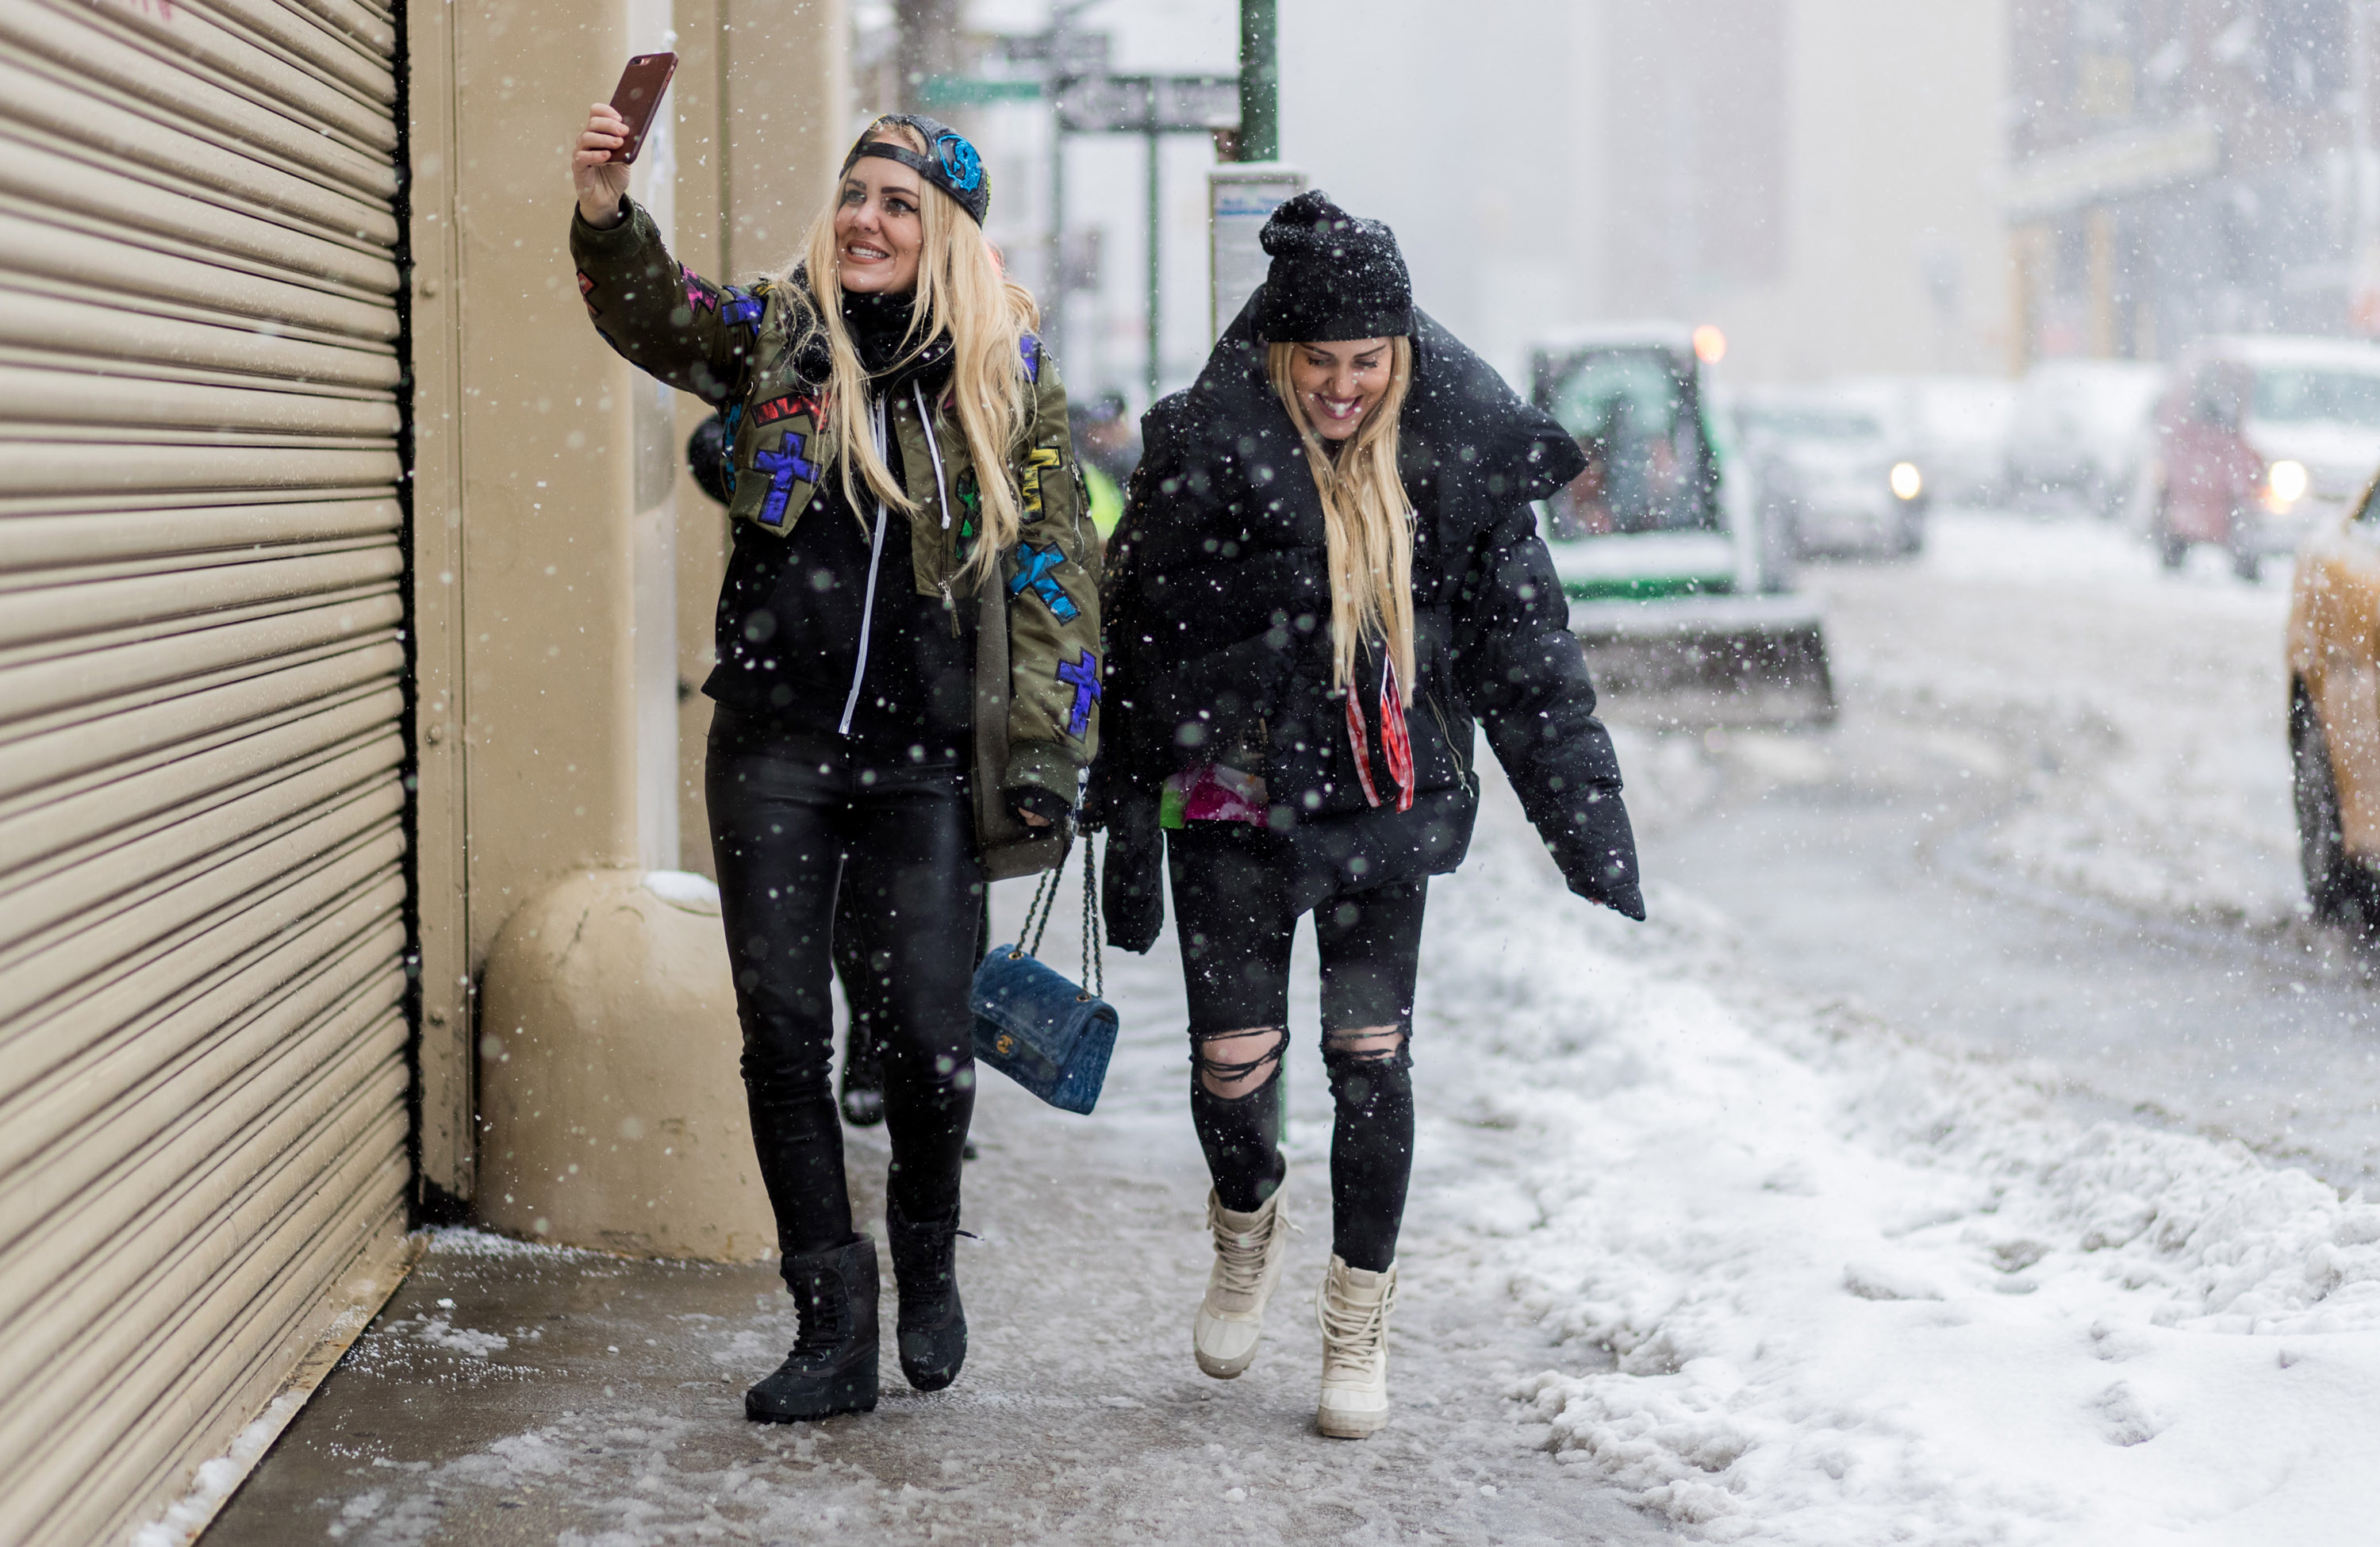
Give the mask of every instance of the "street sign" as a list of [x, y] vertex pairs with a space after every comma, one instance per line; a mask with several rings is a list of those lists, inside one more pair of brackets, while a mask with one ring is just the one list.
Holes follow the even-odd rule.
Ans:
[[1039, 101], [1044, 91], [1039, 80], [936, 75], [919, 81], [918, 101], [927, 107], [960, 107], [984, 105], [1000, 102]]
[[1278, 163], [1248, 163], [1216, 166], [1208, 170], [1210, 202], [1210, 337], [1220, 337], [1267, 275], [1269, 261], [1258, 239], [1263, 226], [1281, 204], [1306, 189], [1309, 180], [1302, 170]]
[[1107, 75], [1111, 41], [1108, 34], [1078, 31], [1070, 29], [1055, 34], [1007, 35], [1000, 39], [1004, 57], [1011, 63], [1041, 65], [1051, 74], [1061, 78]]
[[1237, 126], [1239, 112], [1237, 76], [1093, 76], [1059, 80], [1056, 85], [1058, 116], [1062, 130], [1070, 133], [1204, 133]]

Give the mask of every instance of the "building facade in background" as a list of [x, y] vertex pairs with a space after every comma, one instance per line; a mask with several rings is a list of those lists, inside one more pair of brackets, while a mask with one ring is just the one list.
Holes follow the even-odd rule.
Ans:
[[2066, 355], [2162, 359], [2201, 334], [2235, 332], [2340, 335], [2380, 327], [2373, 274], [2380, 176], [2372, 149], [2370, 11], [2355, 0], [2061, 0], [2010, 8], [2010, 166], [2006, 201], [2014, 266], [2019, 361]]
[[[1738, 381], [1812, 380], [1864, 372], [2005, 372], [2010, 361], [2006, 230], [2001, 211], [2009, 23], [2002, 0], [1475, 0], [1457, 27], [1424, 0], [1318, 0], [1282, 11], [1284, 154], [1351, 207], [1393, 224], [1415, 270], [1417, 300], [1510, 372], [1518, 372], [1534, 338], [1582, 323], [1656, 319], [1719, 325], [1732, 341], [1724, 369]], [[1351, 111], [1351, 102], [1399, 104], [1394, 112]]]

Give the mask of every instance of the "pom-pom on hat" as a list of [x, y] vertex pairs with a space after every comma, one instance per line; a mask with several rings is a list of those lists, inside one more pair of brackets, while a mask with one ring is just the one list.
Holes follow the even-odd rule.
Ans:
[[[916, 171], [929, 183], [957, 201], [980, 226], [989, 213], [989, 177], [977, 150], [964, 136], [939, 121], [921, 115], [895, 114], [876, 118], [847, 155], [840, 172], [846, 173], [864, 155], [891, 159]], [[926, 141], [929, 152], [922, 155], [898, 141], [868, 140], [867, 136], [887, 123], [902, 124], [917, 131]]]
[[1354, 216], [1336, 205], [1326, 193], [1316, 189], [1292, 198], [1276, 210], [1260, 234], [1261, 246], [1271, 258], [1258, 324], [1259, 336], [1267, 343], [1325, 342], [1410, 335], [1414, 324], [1409, 273], [1391, 230], [1383, 223]]

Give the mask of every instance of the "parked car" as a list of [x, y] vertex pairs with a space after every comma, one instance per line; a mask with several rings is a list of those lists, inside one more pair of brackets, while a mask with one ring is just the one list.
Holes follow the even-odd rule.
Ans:
[[2058, 359], [2037, 363], [2021, 381], [2009, 423], [2006, 480], [2010, 497], [2021, 501], [2038, 493], [2064, 493], [2080, 498], [2088, 508], [2111, 518], [2121, 514], [2151, 450], [2150, 419], [2168, 377], [2165, 366], [2143, 362], [2097, 359]]
[[2288, 722], [2301, 868], [2309, 901], [2316, 916], [2330, 921], [2358, 917], [2365, 928], [2380, 929], [2380, 511], [2369, 482], [2359, 498], [2320, 520], [2300, 552], [2293, 571], [2288, 640], [2289, 710]]
[[1833, 553], [1913, 554], [1923, 546], [1929, 492], [1924, 469], [1908, 456], [1876, 401], [1840, 388], [1747, 390], [1735, 402], [1734, 417], [1756, 502], [1793, 558]]
[[2322, 338], [2215, 337], [2184, 350], [2155, 415], [2157, 457], [2145, 484], [2148, 528], [2168, 567], [2179, 567], [2193, 542], [2225, 548], [2241, 577], [2253, 579], [2265, 555], [2293, 551], [2309, 530], [2339, 515], [2359, 494], [2380, 462], [2380, 345]]
[[1998, 502], [2005, 493], [2010, 428], [2016, 402], [2017, 383], [2004, 377], [1946, 375], [1855, 377], [1841, 384], [1850, 395], [1880, 407], [1898, 452], [1922, 470], [1927, 497], [1941, 504], [1985, 505]]

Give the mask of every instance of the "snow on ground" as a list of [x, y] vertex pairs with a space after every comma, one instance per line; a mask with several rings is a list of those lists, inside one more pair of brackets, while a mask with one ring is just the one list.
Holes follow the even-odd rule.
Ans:
[[236, 1434], [225, 1453], [200, 1464], [187, 1491], [159, 1517], [134, 1529], [129, 1537], [130, 1547], [185, 1547], [197, 1539], [303, 1405], [304, 1394], [285, 1391], [275, 1395], [262, 1412]]
[[1463, 1257], [1568, 1349], [1510, 1383], [1517, 1417], [1548, 1448], [1705, 1540], [1822, 1543], [2362, 1542], [2380, 1491], [2380, 1427], [2368, 1400], [2380, 1378], [2380, 1210], [2229, 1146], [2124, 1124], [2078, 1125], [2019, 1074], [1925, 1051], [1872, 1022], [1803, 1014], [1742, 982], [1691, 900], [1656, 888], [1654, 925], [1642, 930], [1553, 899], [1551, 868], [1510, 819], [1487, 822], [1465, 871], [1436, 889], [1416, 1043], [1429, 1123], [1413, 1249]]
[[2265, 927], [2294, 918], [2300, 904], [2285, 729], [2286, 565], [2277, 561], [2261, 585], [2242, 584], [2212, 553], [2197, 552], [2181, 574], [2165, 574], [2139, 537], [2104, 523], [1949, 511], [1933, 519], [1927, 551], [1917, 566], [1812, 567], [1803, 579], [1819, 594], [1858, 594], [1857, 618], [1830, 618], [1832, 662], [1844, 692], [1987, 730], [2024, 749], [2035, 764], [2031, 798], [1984, 839], [1984, 856], [2044, 882], [2152, 911]]
[[[1185, 1371], [1180, 1325], [1196, 1296], [1195, 1163], [1182, 1105], [1181, 993], [1171, 954], [1111, 960], [1108, 985], [1127, 1028], [1098, 1119], [995, 1116], [990, 1129], [1071, 1180], [1039, 1199], [997, 1147], [969, 1182], [971, 1207], [996, 1224], [969, 1268], [987, 1312], [1010, 1301], [996, 1280], [1095, 1237], [1110, 1245], [1065, 1272], [1090, 1297], [1060, 1340], [987, 1313], [969, 1376], [949, 1395], [886, 1405], [896, 1424], [755, 1434], [735, 1415], [734, 1394], [783, 1346], [783, 1305], [657, 1322], [656, 1388], [517, 1426], [443, 1457], [373, 1456], [330, 1522], [349, 1541], [427, 1541], [446, 1498], [535, 1484], [625, 1503], [609, 1543], [735, 1534], [1014, 1540], [1089, 1530], [1171, 1541], [1211, 1539], [1219, 1486], [1233, 1535], [1251, 1541], [1512, 1539], [1498, 1496], [1536, 1487], [1512, 1446], [1542, 1449], [1543, 1468], [1620, 1494], [1692, 1541], [1819, 1543], [2360, 1543], [2380, 1493], [2380, 1210], [2230, 1146], [2126, 1123], [2085, 1124], [2054, 1096], [2055, 1073], [1954, 1058], [1852, 1009], [1814, 1009], [1747, 974], [1718, 916], [1656, 877], [1653, 923], [1637, 927], [1572, 899], [1494, 776], [1465, 871], [1433, 886], [1415, 1045], [1421, 1126], [1390, 1376], [1398, 1423], [1366, 1446], [1308, 1448], [1313, 1328], [1303, 1294], [1283, 1290], [1257, 1370], [1224, 1388]], [[2119, 533], [1953, 515], [1923, 568], [1818, 571], [1813, 583], [1882, 598], [1834, 638], [1845, 688], [2037, 753], [2032, 798], [1992, 839], [2006, 862], [2140, 906], [2271, 919], [2292, 902], [2278, 686], [2282, 591], [2198, 571], [2166, 579]], [[367, 1337], [346, 1375], [433, 1360], [469, 1391], [514, 1372], [537, 1334], [478, 1333], [435, 1300]], [[1311, 950], [1301, 949], [1290, 1103], [1309, 1258], [1319, 1254], [1329, 1103], [1313, 1060]], [[1693, 808], [1712, 772], [1686, 738], [1628, 739], [1633, 806]], [[948, 1493], [883, 1486], [870, 1445], [949, 1446]], [[2143, 613], [2170, 620], [2171, 651], [2149, 660], [2123, 644]], [[1129, 1387], [1148, 1399], [1093, 1412], [1094, 1443], [1073, 1409]], [[1080, 1200], [1099, 1227], [1061, 1221], [1034, 1240], [1037, 1217]], [[1048, 956], [1071, 961], [1070, 890]], [[1290, 1506], [1328, 1495], [1344, 1529]], [[1053, 1457], [1071, 1505], [1047, 1493]]]

